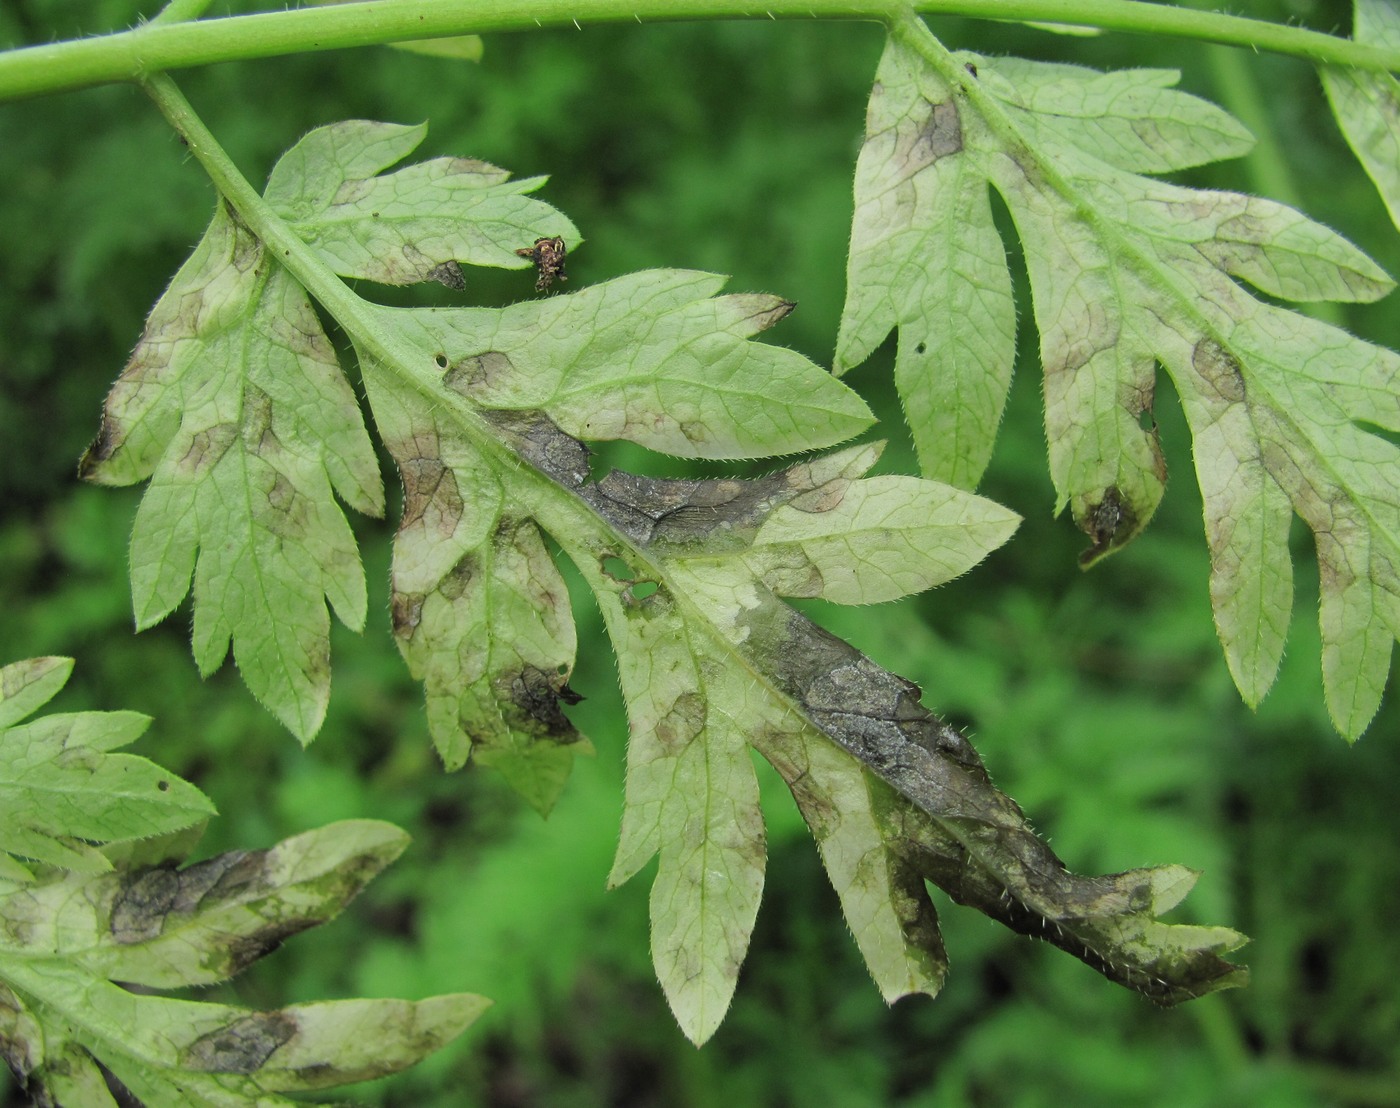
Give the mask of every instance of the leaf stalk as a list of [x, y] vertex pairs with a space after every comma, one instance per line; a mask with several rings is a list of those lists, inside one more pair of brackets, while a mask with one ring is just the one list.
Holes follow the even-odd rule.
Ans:
[[893, 22], [909, 11], [997, 20], [1076, 24], [1135, 34], [1166, 35], [1300, 57], [1310, 61], [1381, 72], [1400, 71], [1400, 50], [1367, 46], [1336, 36], [1249, 18], [1131, 0], [861, 0], [453, 0], [382, 0], [192, 21], [186, 15], [203, 9], [202, 0], [178, 0], [151, 22], [124, 32], [0, 52], [0, 102], [122, 81], [140, 81], [154, 73], [221, 62], [441, 37], [625, 22], [643, 23], [727, 19], [833, 19]]

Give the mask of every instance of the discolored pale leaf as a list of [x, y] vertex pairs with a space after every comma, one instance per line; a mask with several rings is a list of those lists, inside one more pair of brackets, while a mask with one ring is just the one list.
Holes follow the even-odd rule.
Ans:
[[[711, 1029], [697, 1005], [677, 1003], [677, 978], [727, 1005], [727, 986], [747, 936], [732, 897], [747, 886], [733, 868], [757, 839], [732, 837], [748, 823], [742, 809], [722, 808], [715, 824], [710, 800], [716, 780], [733, 796], [746, 796], [748, 770], [729, 760], [731, 730], [766, 757], [788, 781], [815, 836], [856, 938], [885, 997], [938, 991], [948, 962], [923, 882], [931, 880], [1018, 930], [1041, 933], [1107, 975], [1168, 1004], [1241, 982], [1241, 973], [1219, 955], [1242, 940], [1229, 930], [1198, 934], [1155, 921], [1165, 907], [1148, 897], [1155, 871], [1097, 879], [1074, 876], [1032, 831], [1014, 802], [995, 789], [968, 742], [919, 705], [919, 691], [785, 607], [753, 570], [759, 538], [792, 510], [838, 514], [849, 503], [851, 523], [887, 488], [883, 478], [861, 478], [878, 455], [878, 447], [851, 448], [759, 479], [657, 480], [615, 472], [593, 485], [582, 470], [545, 461], [572, 456], [561, 432], [538, 420], [518, 434], [538, 464], [592, 507], [628, 541], [616, 547], [583, 549], [560, 537], [595, 589], [618, 653], [631, 733], [623, 833], [609, 883], [618, 884], [661, 855], [653, 898], [653, 955], [683, 1029], [697, 1040]], [[681, 856], [720, 851], [709, 871], [723, 878], [723, 944], [706, 941], [709, 902], [683, 867], [671, 873], [668, 849]], [[947, 546], [928, 523], [921, 574], [934, 579]], [[1005, 538], [1005, 517], [979, 537], [958, 537], [971, 548]], [[688, 960], [673, 953], [678, 933], [688, 941]], [[962, 525], [955, 516], [939, 523], [957, 534]], [[702, 742], [713, 749], [702, 763], [695, 747]]]
[[[239, 213], [284, 247], [279, 257], [330, 302], [361, 358], [371, 405], [405, 483], [405, 513], [395, 547], [394, 626], [409, 665], [424, 679], [435, 737], [462, 758], [471, 743], [543, 808], [554, 799], [571, 728], [562, 713], [574, 648], [565, 595], [542, 538], [546, 532], [581, 569], [617, 645], [631, 728], [626, 812], [613, 883], [659, 857], [652, 894], [653, 960], [683, 1031], [698, 1043], [713, 1033], [729, 1004], [762, 893], [764, 843], [750, 745], [784, 771], [816, 833], [845, 908], [884, 994], [937, 990], [946, 960], [923, 882], [931, 878], [1014, 929], [1042, 932], [1101, 971], [1168, 1004], [1239, 980], [1214, 938], [1189, 944], [1171, 927], [1155, 932], [1154, 872], [1078, 878], [1032, 833], [1016, 804], [994, 788], [967, 741], [919, 705], [919, 691], [788, 609], [773, 590], [858, 603], [903, 594], [957, 574], [1011, 534], [1015, 518], [980, 499], [919, 478], [864, 478], [880, 448], [860, 446], [755, 479], [662, 480], [615, 472], [594, 481], [584, 440], [619, 438], [689, 456], [738, 457], [827, 446], [863, 429], [870, 413], [854, 394], [806, 358], [749, 341], [792, 307], [771, 295], [718, 295], [721, 277], [663, 269], [504, 309], [380, 309], [331, 284], [312, 249], [298, 250], [284, 220], [299, 164], [337, 157], [341, 136], [314, 136], [272, 184], [273, 208], [245, 203]], [[288, 1041], [284, 1018], [246, 1015], [171, 1039], [205, 1072], [255, 1072]], [[395, 128], [351, 124], [340, 182], [362, 181], [409, 149], [416, 136]], [[1108, 544], [1127, 517], [1118, 491], [1096, 511]], [[929, 139], [941, 149], [951, 144], [945, 112]], [[1247, 267], [1268, 254], [1239, 249], [1229, 264]], [[851, 805], [849, 822], [832, 822], [831, 804]]]
[[[5, 967], [14, 987], [31, 1000], [40, 1022], [66, 1051], [82, 1050], [98, 1061], [143, 1103], [230, 1108], [234, 1105], [293, 1105], [277, 1093], [323, 1088], [385, 1076], [412, 1065], [462, 1032], [490, 1003], [469, 994], [453, 994], [418, 1002], [395, 1000], [350, 1000], [298, 1006], [267, 1012], [132, 993], [55, 960], [36, 960]], [[47, 1074], [40, 1068], [36, 1078], [46, 1082]]]
[[12, 663], [0, 668], [0, 727], [9, 727], [18, 723], [49, 701], [67, 682], [73, 667], [73, 659], [61, 657], [39, 657]]
[[10, 946], [24, 954], [64, 957], [99, 977], [157, 988], [213, 984], [233, 976], [295, 934], [331, 919], [407, 846], [407, 836], [395, 826], [374, 821], [345, 821], [288, 839], [270, 850], [232, 852], [177, 870], [167, 864], [96, 877], [77, 875], [0, 899], [0, 920], [8, 933], [24, 937]]
[[907, 477], [877, 477], [854, 484], [836, 505], [795, 501], [775, 509], [760, 529], [746, 560], [764, 582], [781, 596], [814, 596], [844, 604], [876, 603], [919, 592], [957, 577], [1010, 538], [1020, 518], [998, 504], [945, 485]]
[[851, 391], [794, 350], [746, 341], [786, 316], [793, 306], [775, 297], [757, 294], [716, 296], [724, 277], [682, 270], [652, 270], [623, 277], [577, 292], [498, 309], [382, 310], [383, 326], [447, 366], [445, 385], [484, 409], [543, 410], [564, 432], [586, 441], [626, 439], [662, 452], [688, 457], [735, 458], [781, 454], [831, 445], [862, 431], [872, 420], [867, 406]]
[[220, 207], [205, 237], [153, 311], [142, 340], [108, 398], [102, 432], [81, 463], [84, 477], [100, 483], [125, 484], [151, 477], [134, 525], [131, 552], [133, 597], [139, 629], [167, 616], [194, 584], [194, 654], [204, 675], [220, 667], [232, 642], [234, 657], [250, 689], [304, 743], [314, 736], [324, 716], [330, 688], [327, 598], [345, 624], [357, 629], [365, 622], [366, 588], [354, 538], [331, 490], [368, 514], [382, 513], [382, 484], [358, 407], [306, 295], [287, 273], [266, 257], [260, 242]]
[[924, 476], [967, 488], [975, 487], [986, 467], [1010, 382], [1015, 345], [1015, 313], [1004, 249], [994, 227], [986, 181], [956, 155], [965, 143], [963, 127], [939, 80], [907, 54], [890, 49], [880, 64], [867, 113], [866, 138], [856, 165], [856, 200], [847, 270], [847, 292], [834, 359], [835, 372], [844, 373], [867, 359], [894, 328], [898, 331], [895, 378]]
[[869, 775], [860, 763], [809, 729], [774, 729], [765, 731], [756, 745], [786, 780], [820, 850], [825, 869], [841, 901], [843, 913], [875, 983], [887, 1004], [914, 993], [937, 996], [949, 966], [934, 907], [926, 894], [923, 875], [905, 861], [889, 840], [895, 836], [881, 816], [889, 795], [888, 787]]
[[511, 181], [509, 172], [473, 159], [441, 158], [416, 163], [384, 175], [376, 175], [416, 149], [428, 129], [353, 119], [313, 130], [282, 157], [271, 176], [265, 198], [338, 274], [398, 285], [434, 280], [458, 289], [466, 286], [460, 264], [520, 269], [531, 263], [516, 252], [542, 238], [562, 237], [570, 249], [580, 242], [578, 231], [566, 217], [549, 205], [526, 195], [545, 184], [544, 176]]
[[[1400, 228], [1400, 83], [1394, 74], [1361, 71], [1338, 66], [1320, 66], [1319, 73], [1333, 113], [1346, 140], [1377, 189], [1396, 226]], [[1356, 0], [1353, 35], [1357, 42], [1380, 47], [1400, 48], [1400, 10], [1391, 0]]]
[[[911, 16], [892, 33], [872, 93], [869, 132], [858, 163], [850, 287], [836, 359], [842, 369], [864, 360], [892, 326], [901, 328], [896, 376], [926, 472], [971, 485], [988, 457], [1010, 368], [1009, 337], [998, 355], [966, 356], [1010, 328], [1010, 295], [987, 298], [1005, 287], [1001, 250], [985, 199], [990, 186], [1004, 199], [1024, 248], [1041, 344], [1050, 468], [1059, 499], [1092, 541], [1081, 560], [1087, 566], [1131, 540], [1147, 523], [1164, 493], [1166, 469], [1151, 420], [1157, 365], [1169, 372], [1190, 421], [1212, 555], [1211, 593], [1227, 662], [1245, 701], [1256, 705], [1274, 681], [1291, 612], [1293, 576], [1285, 538], [1293, 512], [1310, 522], [1324, 567], [1324, 686], [1333, 718], [1344, 735], [1359, 736], [1377, 706], [1399, 617], [1394, 600], [1400, 549], [1392, 491], [1400, 478], [1393, 447], [1360, 427], [1361, 421], [1394, 431], [1396, 355], [1249, 295], [1237, 279], [1281, 299], [1374, 301], [1393, 286], [1382, 270], [1343, 238], [1279, 203], [1230, 193], [1187, 189], [1143, 176], [1243, 153], [1250, 137], [1220, 110], [1170, 88], [1176, 75], [1159, 71], [1102, 74], [1078, 67], [948, 52]], [[996, 394], [975, 400], [957, 383], [967, 377]], [[913, 272], [914, 259], [934, 259], [931, 278]], [[937, 264], [944, 250], [972, 260]], [[921, 375], [910, 375], [915, 356], [928, 358]]]
[[149, 995], [148, 989], [211, 983], [237, 972], [295, 933], [331, 918], [403, 849], [408, 837], [389, 824], [350, 820], [290, 839], [267, 851], [234, 851], [177, 871], [167, 865], [97, 875], [55, 874], [0, 896], [0, 1050], [33, 1089], [66, 1104], [107, 1104], [99, 1063], [143, 1103], [193, 1105], [292, 1104], [274, 1094], [315, 1089], [380, 1077], [411, 1065], [458, 1034], [488, 1005], [482, 998], [459, 993], [422, 1001], [356, 1000], [300, 1005], [269, 1013]]
[[414, 676], [425, 683], [431, 734], [448, 770], [460, 768], [470, 755], [496, 768], [543, 815], [551, 809], [566, 780], [576, 751], [591, 749], [559, 709], [577, 699], [566, 684], [575, 658], [575, 634], [566, 588], [533, 523], [505, 505], [500, 484], [464, 434], [426, 398], [367, 360], [365, 379], [385, 443], [398, 464], [405, 490], [405, 508], [395, 543], [392, 611], [395, 636]]
[[642, 601], [628, 601], [606, 589], [597, 590], [610, 632], [618, 646], [619, 672], [629, 712], [628, 766], [622, 836], [608, 884], [620, 885], [658, 852], [660, 859], [650, 898], [652, 955], [659, 980], [682, 1031], [698, 1046], [711, 1037], [728, 1009], [753, 928], [762, 891], [766, 849], [758, 786], [748, 751], [748, 730], [765, 709], [762, 693], [747, 674], [708, 654], [706, 641], [690, 636], [680, 610], [668, 594], [659, 590]]
[[[0, 716], [13, 722], [0, 726], [0, 849], [32, 860], [87, 874], [110, 870], [111, 862], [94, 844], [128, 843], [199, 824], [215, 811], [211, 801], [195, 787], [143, 758], [109, 752], [132, 742], [146, 730], [150, 718], [133, 712], [92, 712], [50, 715], [19, 722], [51, 698], [65, 683], [73, 665], [70, 659], [41, 657], [0, 668]], [[10, 859], [7, 868], [11, 880], [24, 880], [28, 871]]]

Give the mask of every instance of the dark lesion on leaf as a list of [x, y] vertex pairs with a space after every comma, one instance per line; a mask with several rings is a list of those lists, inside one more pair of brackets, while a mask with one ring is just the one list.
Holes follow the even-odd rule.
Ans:
[[101, 417], [97, 436], [84, 452], [78, 463], [78, 477], [83, 480], [94, 480], [98, 474], [99, 467], [113, 457], [123, 442], [113, 422], [104, 411]]
[[421, 622], [424, 598], [423, 594], [410, 594], [394, 589], [391, 601], [391, 625], [394, 636], [400, 639], [411, 638]]
[[428, 279], [455, 291], [463, 291], [466, 287], [466, 280], [461, 266], [455, 259], [437, 265], [428, 270], [426, 275]]
[[118, 944], [133, 944], [152, 940], [162, 934], [170, 917], [185, 917], [195, 913], [210, 900], [228, 899], [265, 880], [267, 851], [232, 851], [177, 871], [172, 867], [159, 867], [137, 872], [125, 881], [114, 899], [108, 928]]
[[564, 432], [544, 413], [537, 410], [486, 410], [479, 413], [523, 459], [565, 488], [577, 490], [583, 487], [589, 476], [589, 452], [583, 443]]
[[906, 172], [913, 173], [932, 165], [942, 158], [960, 152], [963, 148], [963, 138], [959, 112], [955, 101], [949, 100], [936, 103], [927, 103], [928, 115], [910, 139], [908, 130], [903, 129], [902, 141], [909, 143], [903, 156]]
[[1246, 386], [1239, 361], [1218, 343], [1210, 339], [1201, 339], [1193, 349], [1192, 366], [1202, 379], [1220, 398], [1230, 402], [1240, 402], [1246, 398]]
[[183, 1061], [188, 1068], [210, 1073], [253, 1074], [262, 1068], [276, 1050], [294, 1037], [298, 1030], [297, 1020], [285, 1012], [251, 1013], [195, 1040], [185, 1049]]
[[[704, 539], [708, 549], [718, 553], [725, 544], [717, 532], [723, 525], [738, 541], [744, 532], [752, 533], [773, 506], [774, 497], [787, 487], [784, 473], [756, 479], [661, 479], [645, 477], [615, 470], [584, 492], [584, 497], [601, 514], [634, 541], [649, 546], [658, 543], [683, 545]], [[748, 545], [746, 538], [738, 545]]]
[[979, 756], [966, 738], [921, 704], [918, 686], [881, 668], [850, 645], [775, 601], [750, 614], [743, 650], [789, 695], [816, 727], [855, 758], [891, 790], [886, 818], [896, 825], [886, 842], [920, 872], [962, 903], [969, 904], [1018, 931], [1050, 941], [1109, 977], [1167, 1005], [1242, 981], [1243, 972], [1212, 949], [1153, 949], [1130, 941], [1152, 921], [1152, 873], [1143, 870], [1092, 878], [1072, 873], [1030, 827], [1019, 805], [994, 786]]
[[524, 715], [520, 721], [532, 735], [561, 744], [571, 744], [581, 740], [582, 736], [563, 713], [561, 706], [579, 703], [584, 698], [566, 684], [566, 675], [527, 664], [519, 671], [500, 680], [506, 694], [503, 700]]

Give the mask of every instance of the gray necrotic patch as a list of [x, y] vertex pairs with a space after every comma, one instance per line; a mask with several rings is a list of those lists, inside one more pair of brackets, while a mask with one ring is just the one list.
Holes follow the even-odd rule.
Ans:
[[297, 1024], [295, 1018], [280, 1012], [252, 1014], [196, 1039], [185, 1051], [185, 1064], [191, 1068], [207, 1072], [241, 1074], [251, 1074], [262, 1068], [273, 1053], [296, 1034]]
[[149, 941], [161, 935], [169, 918], [189, 916], [211, 900], [223, 900], [242, 893], [262, 879], [268, 853], [264, 851], [233, 851], [182, 870], [161, 867], [144, 871], [127, 882], [114, 900], [109, 927], [115, 941], [124, 945]]

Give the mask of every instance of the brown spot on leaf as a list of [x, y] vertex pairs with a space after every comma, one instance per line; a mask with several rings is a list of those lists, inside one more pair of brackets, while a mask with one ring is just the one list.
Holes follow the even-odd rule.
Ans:
[[704, 697], [696, 692], [691, 691], [680, 694], [668, 710], [658, 721], [655, 727], [656, 738], [665, 751], [674, 755], [699, 735], [704, 728], [707, 716], [707, 707]]
[[397, 638], [404, 639], [411, 638], [421, 621], [424, 598], [421, 594], [406, 594], [395, 591], [391, 601], [391, 622], [393, 633]]
[[183, 1061], [189, 1068], [206, 1072], [240, 1074], [252, 1074], [259, 1070], [279, 1047], [294, 1037], [298, 1029], [297, 1020], [283, 1012], [252, 1013], [197, 1039], [186, 1049]]
[[293, 919], [276, 921], [261, 929], [250, 934], [232, 936], [225, 945], [222, 956], [224, 961], [223, 967], [230, 976], [237, 974], [250, 965], [278, 948], [288, 939], [318, 925], [319, 920], [307, 918]]
[[1205, 383], [1222, 399], [1232, 402], [1244, 401], [1246, 394], [1246, 387], [1239, 362], [1217, 343], [1209, 339], [1201, 339], [1193, 349], [1192, 366]]
[[445, 386], [462, 395], [471, 398], [497, 387], [514, 373], [514, 365], [506, 354], [496, 351], [488, 351], [461, 360], [449, 370], [444, 379]]
[[454, 534], [465, 512], [465, 505], [455, 475], [436, 454], [437, 443], [406, 446], [401, 450], [389, 447], [397, 459], [405, 496], [403, 513], [399, 529], [401, 533], [418, 526], [429, 527], [440, 538], [447, 538]]
[[964, 148], [958, 109], [951, 100], [930, 105], [931, 111], [914, 138], [907, 155], [906, 169], [911, 172], [925, 168], [942, 158], [959, 152]]
[[226, 453], [236, 438], [236, 429], [230, 424], [222, 423], [194, 433], [185, 454], [176, 462], [177, 466], [193, 475], [212, 469]]
[[255, 453], [264, 454], [276, 445], [276, 437], [272, 430], [273, 416], [273, 403], [267, 393], [250, 384], [244, 384], [241, 434], [245, 445]]
[[454, 601], [467, 594], [473, 580], [480, 574], [480, 559], [476, 553], [470, 552], [461, 558], [443, 578], [437, 589], [445, 599]]

